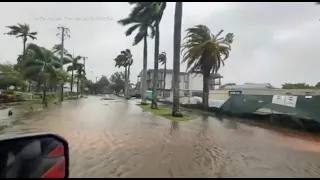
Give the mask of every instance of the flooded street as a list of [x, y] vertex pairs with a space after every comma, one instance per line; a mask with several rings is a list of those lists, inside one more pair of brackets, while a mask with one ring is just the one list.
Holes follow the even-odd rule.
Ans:
[[69, 141], [71, 161], [70, 165], [71, 177], [320, 177], [320, 143], [286, 135], [242, 124], [229, 120], [219, 120], [213, 117], [198, 117], [189, 122], [173, 123], [169, 120], [144, 112], [136, 104], [135, 100], [127, 101], [121, 100], [103, 101], [98, 97], [90, 97], [82, 100], [64, 102], [62, 107], [28, 116], [20, 120], [12, 126], [4, 130], [6, 135], [27, 132], [52, 131], [63, 136]]

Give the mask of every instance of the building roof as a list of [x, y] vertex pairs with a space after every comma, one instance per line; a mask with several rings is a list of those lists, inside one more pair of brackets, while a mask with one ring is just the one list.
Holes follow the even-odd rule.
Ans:
[[276, 88], [269, 83], [258, 84], [256, 83], [246, 83], [242, 85], [227, 85], [221, 89], [278, 89]]

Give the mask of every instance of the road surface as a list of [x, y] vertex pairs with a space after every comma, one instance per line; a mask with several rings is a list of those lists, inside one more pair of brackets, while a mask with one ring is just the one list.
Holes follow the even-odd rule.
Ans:
[[143, 111], [136, 104], [135, 100], [107, 100], [103, 101], [98, 97], [88, 97], [90, 98], [65, 102], [62, 107], [44, 112], [29, 115], [19, 120], [12, 126], [4, 130], [5, 135], [28, 132], [52, 131], [62, 135], [69, 141], [71, 160], [70, 167], [71, 177], [196, 177], [320, 177], [320, 146], [319, 142], [277, 133], [266, 129], [244, 125], [228, 119], [220, 120], [210, 117], [196, 117], [191, 121], [178, 124]]

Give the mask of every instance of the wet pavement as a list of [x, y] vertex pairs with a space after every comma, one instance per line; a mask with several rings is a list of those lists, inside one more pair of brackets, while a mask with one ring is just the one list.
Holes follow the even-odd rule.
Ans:
[[228, 119], [220, 120], [213, 117], [198, 117], [189, 122], [175, 123], [147, 112], [143, 112], [136, 104], [136, 100], [100, 100], [102, 97], [90, 97], [82, 100], [64, 102], [63, 107], [26, 116], [10, 127], [4, 130], [4, 135], [29, 132], [52, 131], [64, 136], [70, 142], [70, 155], [71, 161], [70, 165], [71, 177], [320, 177], [320, 143], [316, 141], [319, 137], [312, 137], [313, 141], [285, 134], [246, 125]]

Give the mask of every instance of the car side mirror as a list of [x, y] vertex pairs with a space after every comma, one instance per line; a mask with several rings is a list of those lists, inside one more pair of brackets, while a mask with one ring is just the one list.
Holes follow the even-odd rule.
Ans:
[[69, 178], [69, 149], [68, 142], [62, 137], [56, 134], [52, 133], [35, 133], [31, 134], [27, 134], [0, 139], [0, 178]]

